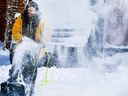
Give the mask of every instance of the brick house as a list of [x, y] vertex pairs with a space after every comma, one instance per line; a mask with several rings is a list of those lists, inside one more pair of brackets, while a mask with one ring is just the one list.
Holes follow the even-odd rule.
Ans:
[[6, 14], [6, 3], [7, 5], [6, 1], [8, 0], [0, 0], [0, 40], [3, 41], [4, 40], [4, 36], [6, 24], [5, 16]]

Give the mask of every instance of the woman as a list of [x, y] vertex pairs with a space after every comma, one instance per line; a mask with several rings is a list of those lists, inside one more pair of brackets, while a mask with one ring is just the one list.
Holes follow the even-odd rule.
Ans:
[[32, 39], [37, 42], [40, 42], [42, 32], [41, 34], [42, 30], [43, 32], [44, 26], [44, 22], [40, 19], [39, 14], [39, 10], [38, 6], [35, 2], [31, 1], [30, 1], [26, 7], [26, 10], [18, 17], [17, 18], [12, 29], [12, 33], [13, 37], [17, 44], [23, 40], [21, 39], [25, 36], [26, 36]]
[[[20, 16], [18, 17], [17, 18], [12, 29], [12, 35], [14, 39], [16, 42], [16, 44], [20, 45], [20, 44], [23, 40], [24, 37], [26, 37], [33, 40], [34, 41], [38, 43], [40, 43], [41, 39], [41, 36], [44, 29], [44, 21], [42, 21], [39, 15], [39, 10], [38, 6], [35, 2], [31, 1], [30, 1], [26, 7], [26, 8]], [[11, 78], [7, 81], [9, 81], [11, 82], [16, 80], [20, 73], [21, 75], [22, 73], [24, 84], [25, 82], [25, 90], [26, 96], [33, 96], [34, 92], [35, 80], [36, 80], [37, 72], [37, 66], [34, 65], [36, 65], [35, 63], [37, 62], [33, 62], [33, 59], [36, 59], [32, 57], [31, 53], [30, 51], [26, 51], [26, 52], [20, 54], [23, 54], [22, 60], [24, 61], [22, 62], [17, 62], [16, 64], [15, 60], [15, 56], [16, 57], [18, 53], [19, 54], [16, 50], [14, 56], [14, 61], [12, 65], [12, 69], [10, 70], [10, 74], [9, 74]], [[20, 68], [18, 69], [16, 68], [18, 64], [19, 66], [20, 64]]]

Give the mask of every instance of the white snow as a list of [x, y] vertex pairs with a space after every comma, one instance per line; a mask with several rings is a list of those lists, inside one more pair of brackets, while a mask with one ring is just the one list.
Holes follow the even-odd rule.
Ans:
[[64, 2], [61, 0], [55, 0], [51, 2], [50, 0], [33, 0], [36, 1], [38, 3], [41, 13], [42, 13], [44, 18], [49, 25], [51, 25], [52, 29], [72, 29], [76, 31], [72, 31], [73, 35], [73, 37], [69, 38], [67, 38], [64, 40], [65, 42], [59, 44], [66, 46], [79, 46], [83, 47], [87, 43], [87, 39], [90, 35], [92, 31], [93, 33], [95, 29], [95, 26], [97, 19], [98, 18], [96, 13], [90, 10], [89, 5], [89, 0], [76, 0], [74, 3], [74, 0], [65, 0]]
[[[55, 69], [57, 68], [51, 68], [50, 70], [49, 68], [48, 79], [48, 84], [45, 86], [41, 85], [43, 81], [38, 81], [39, 78], [37, 79], [38, 83], [36, 83], [36, 92], [37, 96], [38, 96], [41, 94], [47, 96], [66, 96], [64, 95], [71, 96], [128, 96], [124, 94], [127, 94], [127, 83], [125, 83], [128, 79], [126, 76], [125, 79], [122, 75], [124, 74], [122, 73], [112, 73], [108, 74], [102, 73], [98, 73], [89, 69], [83, 68], [71, 68], [67, 69], [63, 68]], [[39, 72], [38, 77], [43, 77], [41, 74], [42, 73], [44, 72], [40, 71]], [[38, 70], [42, 70], [44, 69], [40, 69]], [[44, 70], [46, 70], [45, 68]], [[39, 75], [40, 73], [40, 76]]]
[[[38, 69], [38, 74], [36, 82], [35, 91], [35, 96], [43, 96], [41, 95], [48, 96], [92, 96], [128, 96], [128, 76], [127, 78], [128, 70], [128, 63], [127, 59], [128, 57], [128, 53], [119, 53], [110, 57], [100, 58], [95, 58], [88, 64], [89, 66], [85, 68], [55, 68], [57, 67], [48, 68], [48, 69], [44, 67]], [[6, 81], [9, 76], [8, 77], [8, 72], [11, 66], [9, 65], [7, 66], [1, 66], [0, 69], [0, 82]], [[0, 57], [4, 56], [8, 56], [6, 51], [1, 51], [0, 54], [3, 56], [0, 56]], [[7, 59], [0, 59], [2, 63], [3, 62], [8, 61], [8, 62], [10, 61], [6, 58]], [[109, 68], [107, 66], [108, 64]]]
[[24, 37], [22, 42], [18, 45], [17, 46], [15, 50], [16, 55], [15, 53], [14, 55], [13, 62], [14, 65], [15, 63], [15, 67], [16, 65], [19, 70], [21, 66], [21, 65], [23, 62], [23, 57], [26, 52], [31, 52], [29, 53], [33, 56], [35, 56], [35, 54], [40, 54], [38, 53], [41, 46], [41, 45], [26, 37]]

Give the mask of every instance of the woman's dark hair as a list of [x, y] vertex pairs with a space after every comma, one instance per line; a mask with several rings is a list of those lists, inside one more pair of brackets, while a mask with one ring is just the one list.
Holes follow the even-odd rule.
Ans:
[[30, 7], [34, 7], [36, 10], [37, 12], [39, 9], [39, 8], [37, 4], [38, 3], [36, 3], [33, 1], [29, 1], [26, 7], [26, 9]]
[[[37, 26], [38, 26], [40, 19], [40, 17], [38, 13], [39, 9], [38, 5], [36, 5], [38, 4], [32, 1], [29, 1], [26, 7], [26, 8], [21, 15], [22, 20], [23, 24], [22, 26], [23, 30], [25, 29], [28, 24], [30, 24], [31, 21], [32, 23], [32, 24], [34, 31]], [[36, 14], [31, 18], [29, 17], [28, 12], [28, 8], [30, 7], [34, 7], [36, 10]]]
[[29, 23], [28, 8], [30, 7], [34, 7], [35, 8], [37, 12], [36, 15], [36, 19], [39, 19], [39, 13], [38, 15], [39, 8], [37, 4], [38, 3], [32, 2], [34, 1], [29, 1], [29, 2], [26, 7], [26, 9], [22, 12], [21, 16], [22, 16], [23, 23], [24, 22], [26, 23], [24, 24]]

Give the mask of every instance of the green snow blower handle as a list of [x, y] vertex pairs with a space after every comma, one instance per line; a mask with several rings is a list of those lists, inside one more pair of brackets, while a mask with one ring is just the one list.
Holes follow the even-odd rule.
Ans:
[[45, 74], [45, 78], [43, 82], [43, 86], [44, 84], [46, 86], [48, 83], [48, 76], [47, 78], [48, 72], [48, 67], [50, 63], [50, 58], [48, 52], [46, 50], [46, 54], [48, 57], [47, 66]]

